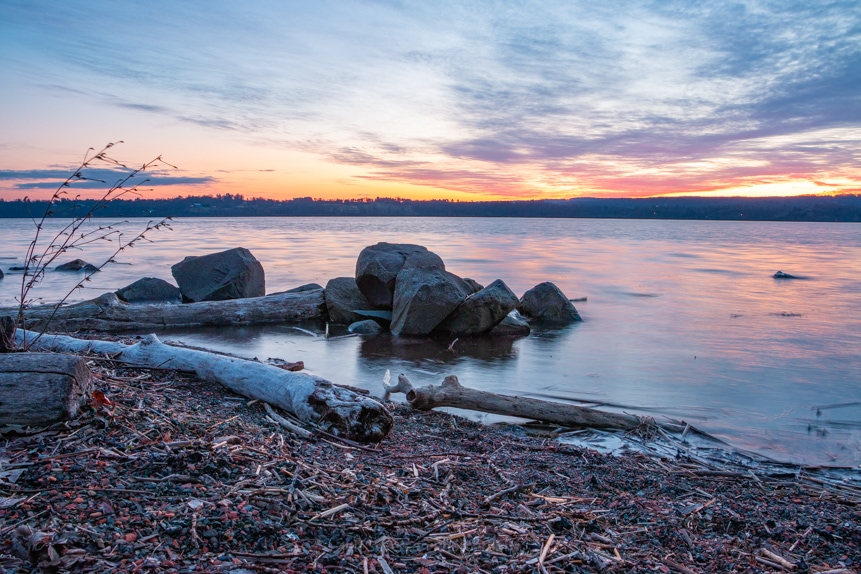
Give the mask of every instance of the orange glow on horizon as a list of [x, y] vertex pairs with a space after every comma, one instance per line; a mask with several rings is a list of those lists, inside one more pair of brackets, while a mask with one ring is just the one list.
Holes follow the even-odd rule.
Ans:
[[[180, 182], [167, 185], [141, 185], [136, 196], [147, 199], [227, 195], [282, 200], [306, 197], [322, 200], [346, 200], [388, 198], [419, 200], [445, 200], [463, 202], [590, 198], [649, 198], [695, 196], [710, 197], [786, 197], [802, 195], [861, 194], [861, 172], [839, 174], [801, 173], [755, 177], [737, 176], [720, 179], [720, 173], [689, 173], [651, 169], [596, 160], [581, 172], [548, 172], [540, 166], [528, 164], [495, 164], [475, 161], [456, 162], [445, 158], [421, 162], [415, 168], [387, 171], [378, 167], [340, 163], [308, 152], [264, 147], [223, 148], [215, 141], [196, 147], [179, 138], [163, 155], [166, 161], [178, 165], [178, 169], [161, 168], [150, 173], [155, 178], [175, 178]], [[16, 184], [29, 185], [27, 180], [0, 179], [0, 199], [13, 200], [28, 197], [32, 200], [48, 200], [57, 187], [17, 188]], [[71, 186], [66, 197], [94, 198], [103, 195], [104, 189]], [[22, 170], [33, 166], [24, 152], [15, 152], [0, 168], [12, 169], [12, 161]], [[130, 165], [139, 165], [125, 160], [130, 156], [146, 156], [139, 145], [135, 148], [116, 147], [117, 157]], [[181, 182], [190, 179], [202, 182], [191, 184]], [[50, 169], [60, 171], [56, 162]], [[46, 180], [36, 182], [43, 186]]]

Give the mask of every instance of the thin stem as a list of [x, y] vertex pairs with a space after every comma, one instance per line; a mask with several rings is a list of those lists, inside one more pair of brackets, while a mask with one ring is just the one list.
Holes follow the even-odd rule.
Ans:
[[[129, 241], [124, 242], [118, 227], [122, 222], [88, 231], [80, 231], [97, 210], [104, 208], [111, 201], [129, 194], [139, 195], [139, 186], [150, 180], [129, 184], [141, 173], [156, 166], [165, 165], [176, 169], [176, 167], [166, 162], [159, 156], [137, 168], [132, 169], [108, 155], [108, 151], [119, 142], [109, 143], [97, 153], [92, 147], [88, 149], [81, 164], [58, 187], [51, 197], [42, 215], [38, 220], [31, 215], [35, 228], [34, 237], [27, 247], [21, 284], [16, 326], [26, 331], [26, 311], [34, 300], [30, 298], [31, 291], [44, 279], [46, 271], [60, 255], [74, 249], [82, 250], [86, 246], [98, 241], [112, 241], [115, 235], [118, 242], [116, 250], [95, 270], [88, 273], [54, 306], [53, 312], [35, 339], [29, 342], [25, 339], [22, 346], [26, 350], [43, 334], [60, 307], [66, 302], [73, 292], [79, 288], [107, 264], [115, 261], [115, 257], [127, 247], [131, 247], [138, 241], [146, 240], [145, 233], [170, 226], [168, 217], [157, 223], [149, 222], [144, 230]], [[40, 242], [47, 220], [54, 215], [54, 207], [68, 193], [68, 189], [77, 181], [102, 181], [85, 177], [84, 171], [97, 163], [107, 164], [128, 171], [115, 182], [81, 215], [74, 215], [74, 208], [81, 196], [76, 196], [73, 205], [73, 215], [70, 221], [54, 234], [46, 247], [40, 249]]]

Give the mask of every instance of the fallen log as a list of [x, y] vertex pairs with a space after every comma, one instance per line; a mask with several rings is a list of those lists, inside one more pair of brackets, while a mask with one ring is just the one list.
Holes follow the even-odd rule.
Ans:
[[585, 407], [525, 397], [503, 395], [477, 390], [462, 386], [455, 375], [447, 375], [440, 386], [430, 385], [416, 389], [404, 374], [400, 374], [395, 385], [384, 384], [387, 398], [390, 393], [403, 392], [412, 407], [419, 410], [428, 410], [438, 407], [452, 407], [536, 420], [559, 425], [565, 427], [584, 427], [602, 429], [637, 430], [648, 424], [654, 424], [652, 418], [601, 411]]
[[288, 411], [302, 421], [316, 424], [328, 433], [362, 443], [380, 442], [393, 427], [393, 418], [382, 404], [370, 397], [336, 385], [325, 379], [305, 373], [288, 371], [275, 366], [229, 356], [164, 344], [154, 335], [149, 335], [134, 345], [105, 341], [85, 340], [59, 335], [43, 335], [37, 339], [37, 333], [17, 329], [16, 342], [20, 345], [24, 339], [35, 342], [36, 349], [64, 352], [101, 354], [134, 366], [173, 369], [192, 372], [204, 380], [219, 383], [242, 396], [263, 401]]
[[46, 353], [0, 353], [0, 425], [44, 426], [75, 417], [81, 405], [89, 400], [93, 389], [92, 375], [83, 358], [75, 356]]
[[[26, 311], [26, 328], [32, 330], [43, 330], [47, 327], [55, 331], [77, 331], [82, 330], [108, 332], [138, 330], [153, 330], [161, 328], [191, 328], [203, 326], [273, 324], [323, 319], [327, 316], [323, 289], [292, 293], [284, 293], [261, 297], [181, 304], [137, 303], [130, 304], [122, 301], [113, 293], [106, 293], [92, 300], [60, 307], [52, 306], [32, 307]], [[17, 316], [18, 309], [0, 309], [0, 316], [7, 315]]]

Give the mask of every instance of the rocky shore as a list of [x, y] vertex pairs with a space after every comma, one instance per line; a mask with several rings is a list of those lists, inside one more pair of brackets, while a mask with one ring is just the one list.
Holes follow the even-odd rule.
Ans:
[[394, 406], [395, 428], [378, 446], [363, 447], [320, 434], [303, 440], [272, 421], [261, 404], [177, 372], [125, 368], [104, 358], [90, 357], [98, 392], [79, 418], [50, 428], [7, 435], [0, 451], [0, 571], [5, 572], [400, 572], [857, 572], [861, 564], [861, 493], [852, 487], [829, 484], [798, 470], [744, 472], [685, 457], [610, 456], [547, 439], [528, 437], [518, 428], [482, 426], [451, 415]]

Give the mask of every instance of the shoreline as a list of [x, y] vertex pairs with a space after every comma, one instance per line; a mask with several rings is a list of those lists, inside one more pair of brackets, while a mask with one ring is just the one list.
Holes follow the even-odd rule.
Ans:
[[711, 468], [691, 457], [648, 457], [642, 454], [611, 455], [526, 435], [518, 429], [491, 427], [439, 412], [421, 412], [394, 404], [395, 428], [375, 449], [359, 448], [323, 437], [301, 440], [267, 419], [263, 406], [219, 387], [175, 372], [127, 368], [94, 359], [95, 386], [115, 405], [86, 408], [79, 419], [30, 435], [6, 438], [2, 452], [1, 567], [79, 572], [92, 571], [237, 572], [492, 572], [768, 572], [772, 571], [857, 572], [861, 564], [861, 491], [853, 487], [837, 488], [798, 472], [732, 472]]

